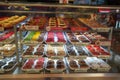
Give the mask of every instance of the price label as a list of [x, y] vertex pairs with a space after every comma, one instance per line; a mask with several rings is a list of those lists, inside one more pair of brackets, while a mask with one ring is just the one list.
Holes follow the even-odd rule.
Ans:
[[106, 72], [109, 71], [109, 67], [108, 69], [106, 68], [98, 68], [98, 71], [102, 72]]
[[0, 73], [4, 73], [4, 69], [0, 69]]
[[32, 26], [26, 25], [24, 26], [26, 30], [39, 30], [39, 26]]
[[29, 44], [31, 42], [29, 41], [24, 41], [23, 44]]
[[111, 41], [101, 41], [100, 44], [102, 46], [111, 46]]
[[48, 25], [46, 28], [46, 31], [50, 31], [51, 29], [50, 25], [49, 27]]
[[29, 73], [38, 73], [39, 71], [40, 70], [30, 69], [26, 71]]
[[50, 58], [55, 59], [62, 59], [64, 57], [60, 56], [53, 56]]
[[34, 58], [34, 56], [32, 55], [26, 55], [22, 57], [29, 58]]
[[78, 57], [76, 56], [71, 56], [68, 58], [72, 59], [76, 59]]
[[111, 29], [109, 28], [96, 28], [96, 31], [99, 32], [107, 32]]
[[86, 46], [90, 44], [91, 43], [86, 43], [85, 42], [81, 43], [82, 46]]
[[82, 60], [86, 58], [87, 57], [77, 56], [71, 56], [68, 58], [73, 59], [77, 59]]
[[37, 43], [34, 42], [29, 41], [25, 42], [22, 42], [22, 44], [29, 45], [27, 46], [32, 45], [34, 45], [32, 46], [39, 44], [36, 42]]
[[76, 56], [73, 58], [80, 59], [80, 56]]
[[56, 47], [56, 46], [60, 46], [61, 44], [54, 42], [56, 43], [51, 43], [51, 46]]
[[4, 31], [4, 28], [2, 27], [0, 27], [0, 31]]
[[41, 72], [39, 70], [35, 69], [31, 69], [30, 72], [33, 73], [31, 72], [36, 73]]
[[23, 43], [28, 46], [29, 46], [34, 44], [28, 43]]
[[76, 69], [75, 72], [87, 72], [87, 69], [82, 68], [80, 69]]
[[87, 56], [80, 56], [79, 59], [80, 60], [86, 59]]
[[79, 42], [73, 42], [71, 43], [75, 45], [80, 44]]
[[0, 55], [0, 59], [3, 59], [3, 57], [4, 56]]
[[38, 44], [38, 42], [36, 41], [32, 41], [33, 44]]
[[62, 73], [64, 71], [60, 70], [51, 70], [51, 73]]
[[36, 41], [30, 41], [30, 45], [35, 45], [40, 44]]
[[99, 58], [106, 59], [107, 59], [111, 56], [105, 55], [99, 55]]
[[26, 58], [30, 58], [29, 57], [28, 55], [26, 55], [22, 57]]

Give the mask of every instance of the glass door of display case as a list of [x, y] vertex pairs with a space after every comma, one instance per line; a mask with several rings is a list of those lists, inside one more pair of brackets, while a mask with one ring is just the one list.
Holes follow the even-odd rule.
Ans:
[[[67, 80], [71, 78], [77, 79], [85, 77], [84, 79], [89, 79], [87, 78], [93, 79], [93, 77], [103, 79], [107, 78], [112, 77], [111, 79], [118, 79], [120, 70], [119, 69], [120, 65], [119, 62], [120, 56], [116, 54], [117, 53], [110, 48], [114, 44], [113, 39], [114, 31], [116, 23], [116, 14], [120, 13], [119, 11], [120, 7], [116, 6], [111, 7], [109, 6], [92, 6], [63, 4], [58, 4], [36, 3], [24, 3], [20, 2], [10, 3], [0, 2], [0, 30], [2, 31], [0, 34], [0, 43], [3, 43], [4, 39], [11, 39], [9, 29], [13, 29], [15, 35], [16, 55], [17, 66], [9, 72], [4, 72], [0, 79], [10, 78], [13, 79], [15, 78], [20, 79], [30, 79], [34, 78], [39, 79], [39, 78], [44, 79], [54, 79]], [[12, 52], [10, 46], [0, 46], [0, 55], [2, 55], [3, 51], [11, 54], [7, 51], [3, 50], [6, 49]], [[7, 64], [1, 65], [0, 71], [7, 70], [4, 66], [10, 67], [14, 63], [10, 63], [7, 56]], [[0, 64], [3, 64], [4, 60], [2, 58]], [[118, 19], [117, 22], [118, 24]]]

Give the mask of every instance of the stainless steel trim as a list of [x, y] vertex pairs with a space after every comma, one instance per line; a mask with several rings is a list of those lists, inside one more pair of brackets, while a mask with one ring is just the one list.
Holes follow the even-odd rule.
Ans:
[[82, 12], [84, 13], [76, 12], [56, 12], [48, 11], [50, 12], [46, 11], [24, 11], [12, 10], [14, 11], [10, 10], [0, 10], [1, 14], [2, 12], [13, 13], [30, 13], [34, 14], [32, 13], [38, 14], [36, 13], [47, 14], [79, 14], [79, 15], [81, 14], [88, 15], [92, 13], [86, 13]]
[[63, 8], [61, 7], [72, 8], [94, 8], [92, 9], [99, 8], [112, 9], [120, 9], [120, 6], [93, 6], [89, 5], [91, 6], [78, 5], [75, 5], [71, 4], [73, 5], [69, 4], [65, 4], [67, 5], [61, 4], [52, 4], [38, 3], [10, 3], [0, 2], [0, 5], [7, 6], [11, 6], [9, 5], [16, 6], [36, 6], [49, 7], [59, 7]]
[[120, 78], [119, 74], [120, 76], [120, 74], [114, 73], [80, 73], [78, 74], [18, 74], [14, 75], [8, 74], [4, 75], [0, 75], [0, 79], [6, 79], [4, 78], [9, 79], [7, 78], [11, 79], [16, 78], [22, 79], [22, 78], [26, 79], [30, 78], [29, 79], [33, 78], [31, 79], [37, 79], [38, 77], [38, 79], [46, 77], [56, 77], [67, 78], [71, 77], [76, 78], [98, 78], [96, 77], [102, 78], [106, 78], [104, 79], [109, 78], [118, 78], [119, 77]]

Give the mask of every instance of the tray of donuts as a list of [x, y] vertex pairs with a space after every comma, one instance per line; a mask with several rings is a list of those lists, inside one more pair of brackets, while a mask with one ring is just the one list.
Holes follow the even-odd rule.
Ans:
[[86, 45], [84, 46], [91, 44], [91, 40], [90, 42], [89, 38], [88, 38], [83, 34], [85, 33], [79, 32], [75, 32], [73, 33], [74, 35], [80, 42], [78, 45], [81, 45], [79, 44], [84, 45]]
[[26, 48], [23, 53], [22, 57], [25, 58], [39, 58], [44, 56], [44, 49], [46, 45], [44, 44], [39, 44], [36, 46], [26, 46]]
[[76, 72], [74, 73], [81, 72], [88, 72], [89, 68], [90, 68], [85, 61], [85, 60], [74, 59], [70, 59], [66, 58], [66, 62], [69, 68], [69, 72], [72, 73]]
[[48, 58], [47, 57], [46, 61], [45, 65], [46, 63], [45, 68], [45, 72], [48, 73], [66, 73], [66, 67], [67, 69], [66, 63], [64, 58], [62, 59], [52, 59]]
[[22, 67], [21, 70], [26, 73], [42, 73], [44, 69], [45, 63], [45, 58], [40, 58], [36, 59], [28, 59], [24, 62]]
[[84, 50], [81, 46], [77, 46], [69, 44], [70, 45], [66, 45], [66, 50], [69, 58], [82, 59], [80, 60], [85, 59], [86, 59], [87, 56], [89, 56]]
[[71, 43], [72, 44], [81, 44], [79, 40], [73, 33], [74, 32], [65, 32], [66, 38], [67, 36], [67, 41]]
[[4, 57], [9, 57], [13, 56], [16, 52], [15, 51], [16, 47], [15, 44], [5, 44], [4, 46], [0, 46], [0, 55], [2, 55]]
[[0, 73], [2, 73], [9, 72], [13, 70], [17, 64], [16, 57], [11, 57], [13, 58], [6, 58], [2, 60], [0, 60]]
[[62, 58], [67, 56], [66, 52], [65, 47], [64, 45], [46, 45], [45, 52], [46, 57], [54, 59], [62, 59]]
[[90, 72], [109, 72], [109, 71], [111, 68], [111, 66], [103, 60], [99, 58], [95, 57], [87, 57], [85, 60], [85, 61], [89, 66], [91, 68]]
[[22, 44], [29, 45], [36, 45], [40, 43], [42, 44], [44, 41], [45, 32], [43, 31], [35, 31], [37, 32], [33, 31], [29, 31], [22, 41], [21, 40]]
[[67, 42], [64, 32], [62, 31], [55, 32], [49, 31], [50, 32], [46, 32], [45, 36], [44, 39], [45, 37], [45, 42], [48, 44], [56, 44], [60, 45], [61, 44], [65, 44]]

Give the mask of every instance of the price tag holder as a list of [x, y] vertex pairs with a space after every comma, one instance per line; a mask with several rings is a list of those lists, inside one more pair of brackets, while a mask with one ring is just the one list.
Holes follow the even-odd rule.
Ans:
[[103, 46], [111, 46], [111, 41], [100, 41], [100, 45]]
[[40, 70], [38, 69], [34, 69], [35, 74], [36, 73], [40, 72]]
[[4, 69], [0, 69], [0, 73], [4, 73]]
[[103, 59], [107, 59], [111, 57], [107, 55], [99, 55], [99, 58]]
[[32, 55], [26, 55], [22, 57], [29, 58], [34, 58], [34, 56]]
[[29, 58], [29, 56], [27, 55], [22, 56], [25, 58]]
[[87, 69], [83, 68], [79, 69], [76, 69], [75, 72], [87, 72]]
[[29, 41], [24, 41], [21, 43], [25, 44], [29, 44], [31, 42]]
[[72, 58], [80, 59], [80, 56], [75, 56]]
[[55, 59], [62, 59], [64, 57], [60, 56], [53, 56], [50, 58]]
[[30, 69], [26, 71], [29, 73], [38, 73], [39, 71], [40, 70]]
[[29, 41], [24, 39], [25, 40], [23, 40], [20, 42], [24, 44], [29, 42]]
[[80, 60], [86, 59], [87, 56], [80, 56], [79, 59]]
[[60, 70], [52, 70], [49, 72], [54, 73], [62, 73], [64, 71]]
[[98, 72], [108, 72], [109, 70], [109, 68], [98, 68]]
[[86, 43], [85, 42], [81, 43], [82, 46], [86, 46], [90, 44], [91, 43]]
[[50, 46], [56, 47], [57, 46], [61, 46], [61, 44], [55, 42], [50, 44], [52, 45]]
[[0, 59], [3, 59], [3, 57], [4, 56], [0, 55]]
[[0, 27], [0, 31], [4, 31], [4, 28], [2, 27]]
[[80, 44], [79, 42], [70, 42], [75, 45]]
[[103, 46], [111, 46], [111, 41], [107, 40], [109, 41], [105, 41], [97, 40], [95, 42], [96, 45]]
[[107, 32], [111, 29], [109, 28], [96, 28], [95, 30], [98, 32]]
[[34, 26], [26, 25], [24, 26], [26, 30], [39, 30], [39, 26]]

